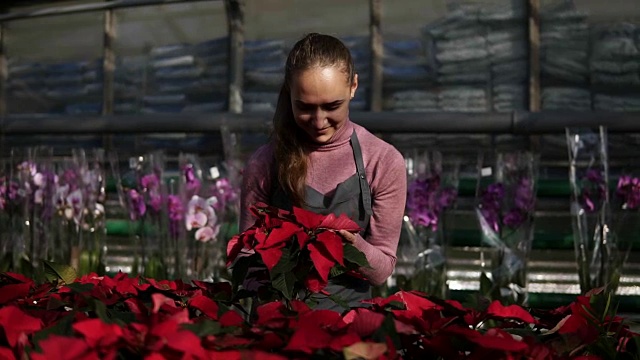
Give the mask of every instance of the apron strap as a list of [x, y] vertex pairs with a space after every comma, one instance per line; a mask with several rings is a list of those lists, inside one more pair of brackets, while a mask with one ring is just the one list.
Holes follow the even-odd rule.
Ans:
[[359, 180], [365, 214], [370, 217], [373, 213], [372, 210], [372, 206], [371, 193], [369, 185], [366, 178], [366, 174], [362, 156], [362, 152], [355, 130], [354, 130], [351, 136], [350, 140], [352, 147], [357, 169], [357, 172]]

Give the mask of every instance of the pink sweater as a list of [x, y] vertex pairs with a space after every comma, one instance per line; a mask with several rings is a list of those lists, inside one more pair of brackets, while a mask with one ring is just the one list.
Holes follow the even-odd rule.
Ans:
[[[394, 270], [396, 262], [396, 251], [400, 235], [405, 206], [407, 186], [405, 162], [403, 156], [391, 145], [376, 137], [364, 128], [348, 120], [328, 143], [314, 146], [310, 156], [310, 163], [307, 176], [307, 185], [326, 195], [333, 194], [337, 185], [356, 173], [356, 166], [349, 140], [354, 128], [361, 145], [366, 174], [371, 189], [373, 214], [370, 220], [370, 230], [364, 239], [359, 234], [353, 245], [365, 254], [372, 269], [361, 269], [364, 274], [374, 286], [384, 283]], [[259, 148], [248, 160], [243, 177], [241, 207], [240, 229], [244, 230], [250, 227], [255, 221], [248, 209], [251, 204], [258, 202], [268, 203], [274, 177], [272, 173], [273, 151], [273, 144], [269, 143]]]

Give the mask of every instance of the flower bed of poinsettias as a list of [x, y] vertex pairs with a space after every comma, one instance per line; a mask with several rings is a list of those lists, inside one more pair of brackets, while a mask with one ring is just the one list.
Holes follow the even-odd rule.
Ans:
[[580, 358], [584, 359], [637, 358], [638, 335], [630, 331], [623, 319], [612, 315], [611, 298], [601, 293], [579, 296], [572, 304], [552, 310], [537, 310], [480, 301], [474, 308], [462, 306], [459, 302], [433, 298], [417, 292], [400, 292], [385, 298], [373, 298], [367, 308], [356, 308], [341, 314], [326, 310], [313, 310], [300, 301], [266, 303], [259, 306], [248, 322], [228, 283], [164, 281], [134, 277], [121, 273], [113, 277], [87, 275], [66, 284], [61, 281], [39, 284], [19, 274], [3, 273], [0, 279], [0, 359], [223, 359], [294, 359], [298, 358], [403, 359], [553, 359]]

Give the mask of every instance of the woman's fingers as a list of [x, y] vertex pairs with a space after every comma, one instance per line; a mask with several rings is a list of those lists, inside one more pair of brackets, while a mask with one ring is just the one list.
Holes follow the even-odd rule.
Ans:
[[339, 230], [338, 232], [347, 242], [352, 244], [354, 243], [356, 239], [356, 235], [346, 230]]

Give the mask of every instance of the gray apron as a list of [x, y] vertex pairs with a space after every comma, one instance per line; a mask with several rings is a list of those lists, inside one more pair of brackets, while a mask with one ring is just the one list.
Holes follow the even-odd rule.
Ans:
[[[316, 190], [308, 186], [306, 188], [306, 204], [305, 209], [325, 215], [332, 213], [336, 215], [345, 214], [352, 219], [363, 229], [362, 236], [368, 231], [369, 222], [372, 212], [370, 188], [366, 178], [365, 171], [360, 144], [354, 131], [351, 136], [350, 141], [356, 165], [357, 172], [346, 180], [339, 184], [332, 196], [325, 196]], [[367, 281], [344, 274], [329, 280], [328, 285], [324, 290], [330, 294], [331, 298], [322, 294], [313, 294], [312, 300], [318, 302], [315, 306], [311, 304], [314, 309], [325, 309], [342, 312], [348, 309], [336, 303], [332, 298], [337, 298], [340, 303], [345, 303], [352, 307], [362, 307], [366, 304], [360, 304], [361, 300], [371, 299], [371, 287]], [[289, 198], [280, 187], [276, 178], [275, 188], [270, 199], [270, 205], [291, 211], [292, 204]]]

